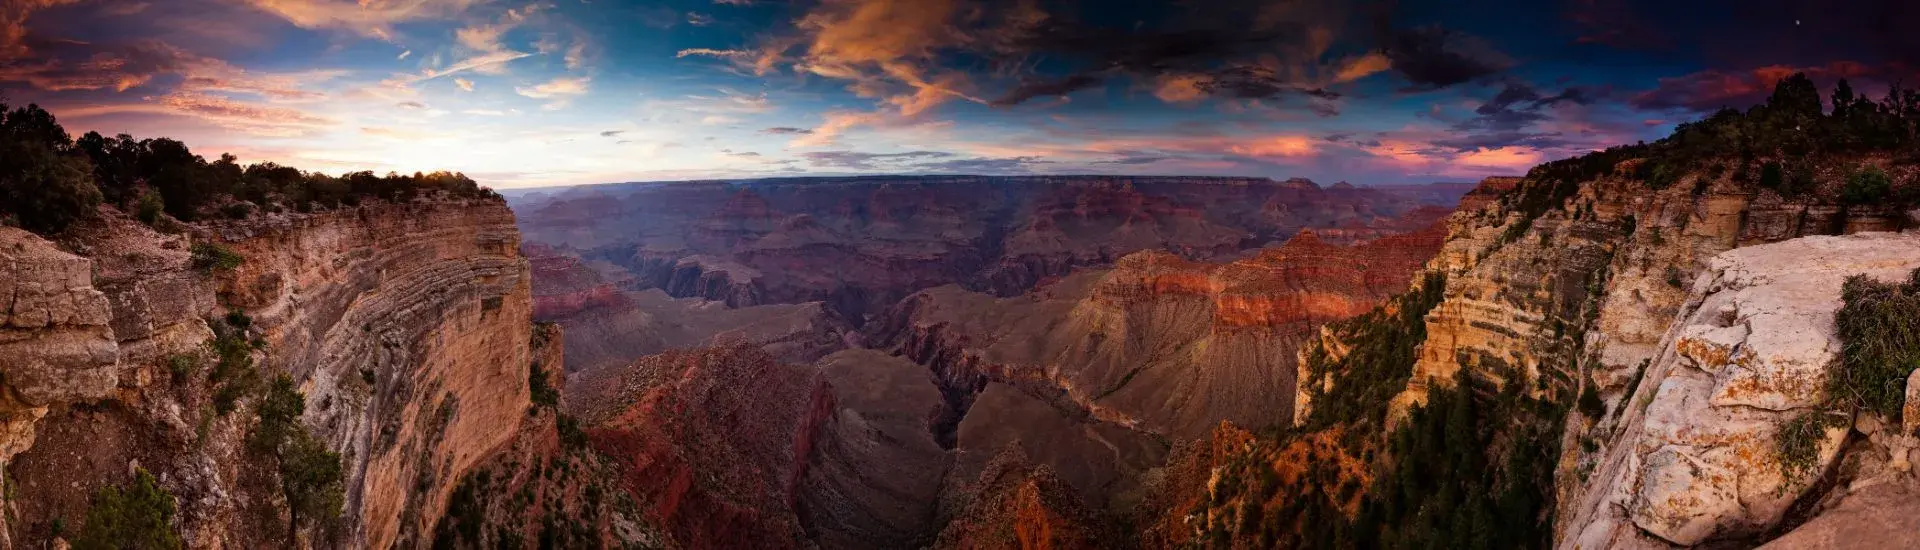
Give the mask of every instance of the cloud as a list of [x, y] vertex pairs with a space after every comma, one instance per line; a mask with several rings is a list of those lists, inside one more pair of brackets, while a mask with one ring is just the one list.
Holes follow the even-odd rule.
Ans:
[[471, 92], [475, 90], [475, 84], [470, 80], [462, 78], [455, 78], [453, 81], [458, 88], [466, 92]]
[[77, 3], [80, 0], [0, 0], [0, 60], [25, 52], [22, 43], [26, 36], [26, 22], [33, 13], [44, 9]]
[[63, 118], [82, 120], [123, 113], [144, 113], [187, 117], [242, 134], [265, 137], [295, 137], [311, 135], [336, 124], [334, 120], [293, 108], [265, 105], [214, 95], [188, 91], [177, 91], [165, 95], [147, 98], [145, 102], [99, 105], [62, 110], [60, 114]]
[[557, 99], [584, 94], [588, 91], [591, 81], [590, 77], [561, 77], [536, 85], [515, 87], [516, 94], [535, 99]]
[[1076, 74], [1061, 79], [1037, 81], [1023, 84], [990, 101], [989, 105], [1004, 107], [1018, 104], [1038, 96], [1063, 96], [1072, 92], [1101, 85], [1101, 79], [1088, 75]]
[[416, 101], [406, 101], [396, 104], [401, 108], [417, 110], [423, 110], [429, 108], [426, 104]]
[[913, 165], [911, 169], [916, 172], [991, 175], [1026, 174], [1031, 173], [1035, 165], [1052, 163], [1037, 156], [1022, 156], [1020, 157], [992, 158], [972, 158], [947, 160]]
[[[1584, 105], [1592, 101], [1590, 94], [1581, 88], [1569, 88], [1550, 96], [1545, 96], [1532, 86], [1521, 81], [1513, 81], [1508, 83], [1492, 98], [1475, 109], [1476, 117], [1455, 124], [1454, 129], [1462, 131], [1494, 131], [1496, 135], [1517, 136], [1517, 131], [1548, 119], [1541, 109], [1560, 103]], [[1481, 136], [1480, 139], [1506, 141], [1516, 138], [1497, 138], [1493, 136]]]
[[135, 15], [145, 12], [152, 5], [148, 2], [142, 1], [123, 1], [121, 2], [111, 3], [101, 8], [100, 12], [102, 15], [120, 17]]
[[775, 108], [764, 92], [756, 94], [748, 94], [727, 88], [720, 88], [717, 95], [689, 95], [676, 99], [651, 100], [644, 103], [643, 108], [664, 117], [675, 118], [686, 115], [698, 115], [701, 123], [711, 125], [727, 124], [739, 122], [741, 116], [771, 112]]
[[687, 12], [687, 23], [692, 26], [701, 27], [708, 26], [714, 23], [714, 18], [708, 15], [696, 12]]
[[1171, 158], [1166, 156], [1146, 155], [1138, 156], [1129, 155], [1116, 159], [1094, 161], [1093, 164], [1135, 165], [1142, 165], [1155, 163]]
[[884, 113], [842, 111], [826, 112], [823, 123], [789, 143], [795, 147], [814, 147], [834, 144], [842, 133], [852, 128], [863, 126], [880, 126], [889, 124], [897, 118]]
[[1473, 134], [1432, 140], [1432, 145], [1464, 152], [1515, 147], [1524, 147], [1538, 149], [1555, 149], [1567, 146], [1568, 142], [1562, 138], [1560, 133], [1552, 132], [1495, 131], [1487, 133]]
[[870, 153], [842, 150], [801, 153], [801, 157], [815, 167], [869, 170], [878, 168], [878, 164], [897, 164], [907, 161], [952, 157], [952, 153], [933, 151], [913, 151], [897, 153]]
[[770, 127], [760, 131], [759, 133], [775, 135], [804, 135], [813, 133], [813, 130], [793, 127]]
[[489, 69], [501, 66], [512, 61], [532, 56], [530, 53], [507, 50], [487, 53], [464, 58], [448, 66], [437, 69], [428, 69], [416, 74], [398, 80], [402, 83], [414, 83], [438, 78], [471, 70], [482, 72], [494, 72]]
[[393, 26], [400, 23], [436, 19], [451, 19], [483, 4], [487, 0], [243, 0], [257, 9], [277, 16], [301, 28], [337, 30], [389, 41], [393, 35]]
[[615, 137], [620, 135], [626, 133], [626, 130], [609, 130], [600, 132], [600, 136], [605, 137]]
[[1313, 138], [1301, 135], [1282, 135], [1261, 138], [1232, 144], [1226, 147], [1226, 151], [1239, 155], [1260, 158], [1283, 157], [1300, 157], [1313, 156], [1318, 150]]
[[1840, 61], [1821, 66], [1795, 66], [1769, 65], [1742, 71], [1711, 69], [1680, 76], [1659, 78], [1657, 87], [1632, 96], [1627, 102], [1633, 107], [1650, 110], [1677, 110], [1704, 113], [1724, 108], [1743, 108], [1764, 102], [1778, 82], [1795, 73], [1805, 73], [1819, 84], [1826, 85], [1843, 78], [1854, 79], [1880, 76], [1881, 71], [1859, 63]]
[[1405, 77], [1416, 90], [1428, 90], [1442, 88], [1466, 82], [1496, 73], [1512, 66], [1514, 61], [1479, 38], [1436, 26], [1424, 26], [1394, 32], [1385, 49], [1385, 56], [1391, 61], [1393, 69]]
[[504, 116], [508, 113], [499, 110], [483, 109], [468, 109], [461, 112], [465, 114], [479, 116]]
[[731, 59], [749, 58], [758, 54], [755, 52], [744, 50], [738, 50], [730, 49], [726, 50], [705, 48], [689, 48], [680, 50], [676, 54], [675, 58], [683, 58], [691, 56], [701, 56]]
[[280, 73], [247, 71], [218, 59], [196, 55], [158, 41], [98, 45], [71, 41], [61, 41], [39, 45], [31, 54], [0, 63], [0, 82], [21, 82], [40, 90], [53, 92], [107, 90], [122, 92], [154, 84], [163, 76], [178, 76], [173, 88], [184, 91], [255, 95], [277, 102], [314, 101], [326, 96], [311, 89], [317, 85], [344, 75], [345, 71], [319, 70]]

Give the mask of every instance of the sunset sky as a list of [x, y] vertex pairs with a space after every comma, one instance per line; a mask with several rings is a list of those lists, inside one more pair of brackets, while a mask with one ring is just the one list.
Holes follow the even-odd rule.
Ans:
[[1522, 172], [1532, 164], [1608, 145], [1653, 139], [1720, 106], [1745, 107], [1764, 97], [1774, 80], [1804, 70], [1824, 86], [1842, 76], [1875, 97], [1892, 81], [1918, 82], [1920, 9], [1907, 2], [1607, 0], [1338, 2], [1322, 0], [1194, 0], [1186, 2], [999, 0], [689, 0], [656, 2], [558, 0], [0, 0], [0, 95], [8, 104], [40, 103], [72, 131], [181, 139], [208, 158], [223, 153], [328, 172], [455, 169], [500, 188], [619, 181], [881, 173], [1093, 173], [1244, 175], [1364, 184], [1451, 181]]

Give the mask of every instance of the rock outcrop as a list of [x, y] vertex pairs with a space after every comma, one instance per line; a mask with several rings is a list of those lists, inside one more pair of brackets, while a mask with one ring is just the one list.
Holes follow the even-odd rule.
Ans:
[[[154, 472], [181, 500], [182, 529], [190, 545], [204, 547], [285, 545], [286, 522], [270, 467], [258, 466], [245, 449], [253, 415], [214, 410], [211, 393], [229, 384], [204, 374], [212, 359], [201, 347], [214, 337], [212, 325], [229, 326], [250, 340], [262, 378], [289, 375], [306, 397], [304, 425], [345, 457], [346, 520], [301, 535], [312, 544], [385, 548], [418, 544], [430, 533], [457, 479], [509, 438], [525, 413], [531, 300], [512, 212], [498, 199], [439, 199], [382, 203], [311, 213], [278, 213], [189, 225], [189, 236], [160, 234], [113, 211], [70, 232], [62, 244], [80, 255], [62, 253], [37, 238], [0, 228], [11, 325], [21, 332], [0, 331], [0, 346], [21, 345], [20, 353], [4, 352], [9, 420], [39, 416], [40, 439], [11, 436], [6, 447], [18, 453], [6, 466], [20, 493], [8, 529], [16, 541], [46, 539], [55, 520], [83, 518], [87, 498], [97, 487], [131, 478], [131, 464]], [[242, 259], [231, 270], [195, 256], [213, 244]], [[249, 411], [245, 392], [239, 392], [239, 411]]]
[[[1646, 535], [1679, 545], [1758, 536], [1779, 525], [1792, 504], [1804, 496], [1837, 459], [1853, 421], [1849, 412], [1827, 410], [1826, 381], [1842, 347], [1833, 325], [1843, 280], [1858, 274], [1885, 281], [1901, 281], [1920, 264], [1920, 235], [1882, 233], [1835, 237], [1808, 237], [1729, 251], [1711, 258], [1641, 381], [1622, 402], [1615, 430], [1596, 460], [1592, 479], [1571, 509], [1562, 547], [1592, 548], [1653, 545]], [[1784, 463], [1775, 443], [1789, 423], [1810, 421], [1812, 460], [1798, 471]]]
[[35, 423], [55, 405], [96, 400], [105, 396], [117, 385], [119, 349], [111, 327], [112, 313], [106, 295], [93, 287], [93, 261], [62, 251], [37, 236], [17, 229], [0, 227], [0, 314], [0, 372], [6, 376], [0, 383], [0, 468], [15, 455], [32, 446]]
[[950, 459], [934, 442], [929, 424], [941, 402], [924, 368], [871, 350], [848, 350], [825, 357], [816, 365], [783, 364], [755, 346], [738, 346], [671, 351], [647, 357], [625, 369], [619, 381], [576, 395], [588, 441], [618, 467], [618, 485], [636, 500], [644, 515], [663, 528], [675, 545], [694, 548], [730, 547], [787, 548], [804, 546], [910, 548], [924, 545], [937, 528], [935, 514]]
[[1112, 548], [1116, 543], [1115, 526], [1085, 506], [1075, 492], [1057, 477], [1048, 466], [1033, 466], [1016, 445], [1002, 452], [991, 460], [968, 489], [969, 496], [959, 505], [963, 508], [947, 524], [931, 548], [946, 549], [1083, 549]]

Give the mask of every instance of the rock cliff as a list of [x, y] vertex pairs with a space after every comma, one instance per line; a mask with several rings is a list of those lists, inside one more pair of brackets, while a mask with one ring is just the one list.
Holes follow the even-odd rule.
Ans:
[[[288, 375], [306, 397], [304, 425], [346, 458], [346, 520], [302, 534], [310, 544], [379, 547], [417, 544], [434, 526], [456, 479], [507, 439], [524, 415], [529, 361], [530, 283], [511, 212], [497, 199], [426, 199], [400, 204], [381, 202], [308, 214], [279, 213], [190, 225], [185, 236], [157, 233], [110, 210], [62, 239], [59, 250], [39, 238], [3, 229], [9, 320], [0, 345], [16, 347], [6, 357], [8, 478], [17, 492], [7, 529], [13, 541], [44, 541], [57, 519], [73, 526], [96, 487], [130, 478], [133, 464], [152, 472], [181, 499], [182, 529], [190, 546], [209, 547], [285, 544], [286, 522], [271, 476], [245, 457], [251, 414], [242, 382], [219, 380], [225, 361], [207, 376], [214, 325], [245, 333], [262, 377]], [[210, 267], [200, 251], [212, 244], [242, 260], [235, 265]], [[237, 413], [219, 409], [230, 393], [238, 398]]]

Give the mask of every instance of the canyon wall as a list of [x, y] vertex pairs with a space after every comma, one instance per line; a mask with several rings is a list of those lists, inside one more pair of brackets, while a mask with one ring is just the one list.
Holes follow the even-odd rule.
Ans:
[[1417, 230], [1445, 216], [1463, 188], [1456, 185], [1412, 186], [1382, 190], [1345, 185], [1326, 189], [1305, 180], [1276, 181], [1254, 178], [1140, 177], [881, 177], [620, 184], [583, 187], [514, 198], [530, 256], [539, 262], [538, 317], [567, 325], [577, 351], [574, 369], [618, 365], [659, 349], [617, 335], [652, 330], [627, 293], [654, 288], [676, 298], [698, 298], [732, 307], [818, 303], [833, 319], [856, 328], [913, 292], [948, 284], [1000, 296], [1015, 296], [1084, 267], [1103, 267], [1136, 250], [1162, 250], [1190, 260], [1228, 261], [1312, 227], [1330, 242], [1344, 244]]
[[[278, 213], [189, 225], [185, 234], [158, 233], [111, 210], [65, 236], [59, 247], [12, 230], [4, 230], [10, 325], [0, 343], [24, 351], [6, 354], [8, 480], [20, 497], [12, 500], [7, 531], [12, 542], [45, 541], [56, 523], [77, 524], [96, 488], [130, 479], [135, 466], [153, 472], [180, 500], [181, 531], [190, 547], [287, 545], [287, 521], [270, 466], [248, 454], [252, 399], [239, 382], [219, 379], [227, 365], [210, 354], [216, 326], [252, 341], [247, 354], [265, 381], [286, 374], [306, 396], [303, 424], [345, 459], [344, 520], [304, 528], [298, 538], [316, 546], [412, 546], [433, 528], [457, 478], [507, 439], [526, 412], [531, 304], [527, 272], [512, 214], [501, 201], [439, 199], [396, 204], [378, 202], [310, 214]], [[196, 252], [207, 243], [223, 247], [243, 259], [235, 266], [212, 266]]]

